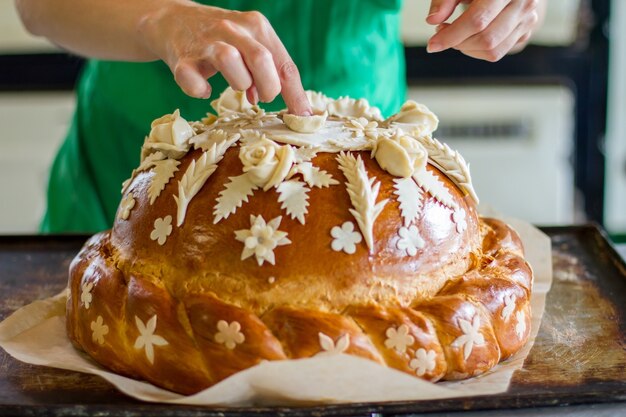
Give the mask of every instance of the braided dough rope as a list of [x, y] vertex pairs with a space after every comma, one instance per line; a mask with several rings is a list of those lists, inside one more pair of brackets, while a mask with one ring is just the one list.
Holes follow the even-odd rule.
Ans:
[[[71, 295], [67, 303], [68, 333], [75, 346], [85, 351], [102, 364], [119, 373], [146, 380], [170, 390], [186, 394], [195, 393], [264, 360], [295, 359], [336, 352], [360, 356], [430, 381], [462, 379], [483, 373], [513, 354], [526, 343], [530, 330], [530, 296], [533, 278], [532, 270], [523, 257], [523, 247], [517, 233], [501, 221], [483, 218], [480, 226], [485, 228], [481, 258], [476, 257], [465, 274], [449, 281], [436, 296], [407, 307], [383, 307], [375, 305], [350, 306], [341, 314], [276, 306], [259, 317], [244, 309], [222, 302], [213, 294], [189, 295], [176, 299], [154, 278], [133, 273], [125, 274], [114, 265], [109, 232], [100, 233], [89, 240], [70, 266]], [[227, 340], [216, 338], [215, 328], [229, 330], [232, 337]], [[85, 296], [85, 285], [91, 292]], [[159, 348], [156, 360], [154, 350]]]

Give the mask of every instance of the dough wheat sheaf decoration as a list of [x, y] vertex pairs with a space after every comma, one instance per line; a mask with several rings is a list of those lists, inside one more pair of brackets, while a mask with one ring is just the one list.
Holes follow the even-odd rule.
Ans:
[[236, 373], [265, 361], [345, 354], [355, 355], [429, 381], [462, 379], [481, 374], [520, 350], [530, 335], [532, 270], [524, 259], [522, 243], [514, 230], [498, 220], [479, 218], [468, 164], [459, 153], [431, 136], [439, 121], [425, 106], [408, 101], [397, 114], [383, 120], [380, 111], [362, 99], [331, 99], [319, 93], [307, 92], [314, 114], [308, 117], [267, 112], [247, 102], [244, 93], [227, 90], [212, 104], [218, 113], [189, 124], [177, 111], [155, 120], [141, 150], [142, 159], [122, 188], [122, 196], [113, 229], [93, 236], [72, 263], [70, 274], [71, 297], [67, 307], [68, 333], [73, 342], [102, 364], [121, 373], [142, 378], [167, 389], [191, 395]]
[[218, 143], [214, 143], [208, 151], [204, 152], [200, 158], [191, 162], [179, 183], [178, 190], [178, 196], [173, 196], [178, 206], [177, 219], [177, 226], [181, 226], [184, 221], [188, 205], [193, 198], [200, 190], [205, 183], [217, 168], [219, 162], [228, 148], [233, 145], [236, 139], [224, 140]]
[[473, 187], [470, 173], [469, 166], [459, 152], [450, 148], [447, 144], [443, 143], [428, 135], [417, 137], [418, 141], [427, 149], [429, 157], [435, 162], [435, 165], [442, 169], [444, 173], [460, 187], [469, 194], [476, 204], [479, 204], [479, 199]]
[[380, 187], [380, 182], [375, 182], [375, 178], [369, 178], [363, 162], [360, 155], [355, 158], [352, 154], [342, 152], [336, 157], [340, 168], [347, 180], [346, 186], [353, 208], [350, 209], [350, 213], [354, 216], [371, 254], [374, 250], [374, 245], [373, 228], [375, 220], [380, 214], [387, 203], [388, 199], [376, 202]]

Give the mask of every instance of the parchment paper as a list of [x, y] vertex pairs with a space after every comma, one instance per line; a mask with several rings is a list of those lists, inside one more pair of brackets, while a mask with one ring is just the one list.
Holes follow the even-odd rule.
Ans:
[[99, 375], [124, 393], [136, 399], [153, 402], [201, 405], [242, 406], [254, 404], [275, 405], [420, 400], [494, 394], [506, 391], [515, 370], [520, 369], [535, 340], [544, 310], [546, 296], [552, 281], [552, 272], [550, 239], [536, 228], [520, 220], [503, 219], [518, 231], [525, 246], [526, 258], [533, 267], [535, 278], [531, 302], [532, 315], [530, 341], [515, 355], [483, 375], [467, 380], [455, 382], [430, 383], [368, 360], [348, 355], [265, 362], [234, 375], [210, 388], [192, 396], [183, 396], [157, 387], [151, 384], [121, 376], [106, 370], [72, 346], [65, 329], [65, 311], [66, 291], [48, 299], [36, 301], [16, 311], [0, 324], [0, 346], [13, 357], [23, 362]]

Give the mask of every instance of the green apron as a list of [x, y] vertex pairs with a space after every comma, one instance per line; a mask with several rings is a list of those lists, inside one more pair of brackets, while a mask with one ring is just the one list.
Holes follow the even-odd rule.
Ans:
[[[209, 101], [187, 97], [176, 84], [169, 69], [163, 62], [135, 63], [100, 61], [93, 60], [86, 63], [77, 88], [77, 106], [70, 130], [51, 168], [47, 198], [47, 211], [41, 226], [42, 232], [95, 232], [111, 227], [121, 196], [121, 184], [139, 163], [140, 148], [153, 120], [178, 108], [187, 120], [198, 120], [212, 110]], [[367, 99], [388, 115], [398, 110], [404, 99], [406, 90], [403, 49], [399, 37], [399, 11], [402, 0], [224, 0], [209, 2], [214, 5], [233, 10], [259, 10], [268, 18], [299, 68], [305, 89], [321, 91], [330, 97], [348, 96]], [[228, 85], [219, 74], [209, 79], [214, 98]], [[270, 110], [285, 108], [281, 97], [263, 107]]]

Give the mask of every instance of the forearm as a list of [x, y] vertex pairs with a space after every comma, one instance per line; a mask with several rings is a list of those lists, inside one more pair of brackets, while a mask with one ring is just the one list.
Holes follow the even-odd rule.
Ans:
[[160, 58], [144, 43], [141, 31], [142, 24], [150, 15], [162, 8], [175, 3], [191, 3], [187, 0], [53, 0], [16, 0], [16, 5], [26, 29], [34, 35], [46, 37], [52, 42], [74, 53], [88, 57], [113, 60], [138, 61], [152, 61]]

